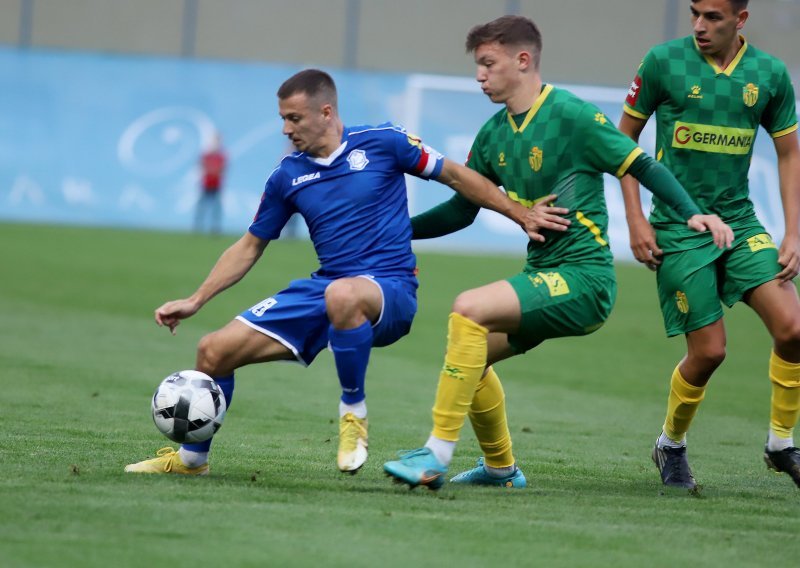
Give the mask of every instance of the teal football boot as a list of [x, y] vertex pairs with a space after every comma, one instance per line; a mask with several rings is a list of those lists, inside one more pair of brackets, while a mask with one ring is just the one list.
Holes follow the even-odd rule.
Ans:
[[444, 483], [444, 477], [447, 472], [447, 467], [441, 464], [429, 448], [424, 448], [398, 453], [400, 459], [384, 463], [384, 470], [387, 475], [392, 477], [395, 483], [405, 483], [412, 489], [422, 484], [432, 490], [440, 489]]
[[514, 472], [504, 477], [496, 477], [489, 475], [484, 466], [484, 457], [479, 457], [475, 468], [465, 471], [453, 477], [450, 481], [452, 483], [489, 486], [498, 486], [512, 488], [525, 488], [527, 485], [526, 479], [523, 473], [520, 469], [515, 467]]

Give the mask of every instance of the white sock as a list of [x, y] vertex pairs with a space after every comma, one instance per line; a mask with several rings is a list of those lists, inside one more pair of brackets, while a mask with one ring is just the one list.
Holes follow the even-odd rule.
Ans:
[[794, 446], [793, 437], [785, 438], [777, 436], [770, 428], [768, 435], [767, 446], [767, 450], [772, 452], [776, 451], [780, 451]]
[[367, 414], [367, 410], [366, 401], [364, 400], [354, 404], [346, 404], [340, 400], [339, 407], [339, 414], [340, 418], [345, 416], [347, 413], [351, 413], [357, 418], [362, 419], [366, 418]]
[[208, 462], [208, 456], [209, 452], [198, 452], [187, 450], [182, 446], [179, 450], [179, 457], [184, 465], [189, 468], [195, 468], [203, 465]]
[[453, 456], [456, 445], [456, 442], [442, 440], [431, 435], [425, 445], [425, 447], [429, 448], [440, 463], [446, 466], [448, 466]]
[[685, 437], [680, 441], [676, 441], [669, 438], [663, 431], [658, 439], [657, 444], [659, 448], [667, 447], [674, 448], [680, 448], [686, 446], [686, 441]]
[[487, 474], [491, 477], [500, 478], [504, 478], [509, 476], [513, 474], [516, 470], [516, 465], [509, 466], [498, 468], [492, 467], [485, 464], [483, 466]]

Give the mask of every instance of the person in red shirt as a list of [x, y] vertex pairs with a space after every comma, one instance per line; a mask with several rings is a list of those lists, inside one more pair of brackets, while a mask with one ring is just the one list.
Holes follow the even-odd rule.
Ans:
[[210, 233], [217, 234], [221, 233], [222, 213], [221, 193], [223, 184], [227, 158], [223, 148], [221, 136], [216, 133], [209, 147], [202, 155], [200, 160], [201, 174], [200, 172], [201, 192], [196, 208], [194, 228], [196, 232], [203, 232], [204, 220], [208, 217], [208, 228]]

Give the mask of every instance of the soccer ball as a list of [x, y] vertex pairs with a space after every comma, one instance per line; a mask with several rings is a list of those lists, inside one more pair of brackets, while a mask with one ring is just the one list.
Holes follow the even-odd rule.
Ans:
[[206, 441], [212, 437], [221, 426], [227, 409], [224, 393], [213, 379], [204, 373], [193, 370], [184, 370], [170, 375], [163, 380], [156, 390], [152, 400], [152, 414], [156, 427], [168, 438], [179, 443], [194, 443]]

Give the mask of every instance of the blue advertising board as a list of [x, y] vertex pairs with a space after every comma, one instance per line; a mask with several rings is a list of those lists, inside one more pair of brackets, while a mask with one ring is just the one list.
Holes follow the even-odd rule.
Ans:
[[[223, 194], [224, 232], [236, 235], [245, 231], [256, 210], [266, 178], [290, 147], [282, 134], [275, 93], [282, 82], [300, 67], [289, 66], [0, 48], [0, 220], [145, 228], [191, 231], [195, 204], [199, 194], [198, 156], [217, 130], [222, 134], [230, 163]], [[339, 88], [340, 113], [347, 124], [376, 124], [387, 120], [404, 125], [433, 147], [456, 161], [464, 161], [475, 132], [497, 109], [470, 78], [330, 70]], [[520, 229], [497, 214], [483, 210], [472, 227], [448, 237], [416, 243], [419, 248], [520, 253], [527, 242]], [[774, 151], [769, 137], [762, 131], [757, 140], [750, 172], [751, 193], [761, 220], [778, 241], [783, 235], [783, 220]], [[631, 259], [618, 180], [606, 176], [606, 196], [612, 221], [609, 234], [616, 259]], [[618, 122], [626, 89], [559, 85], [598, 105], [611, 121]], [[409, 178], [409, 204], [412, 215], [449, 198], [451, 190], [438, 184]], [[654, 128], [650, 123], [642, 135], [641, 146], [652, 153]], [[644, 206], [649, 205], [649, 194], [643, 191]]]

